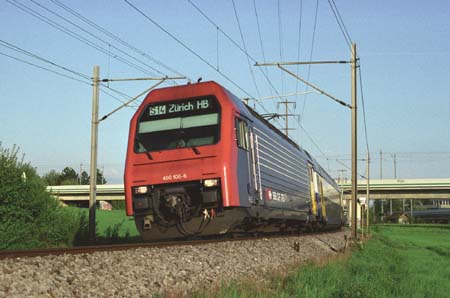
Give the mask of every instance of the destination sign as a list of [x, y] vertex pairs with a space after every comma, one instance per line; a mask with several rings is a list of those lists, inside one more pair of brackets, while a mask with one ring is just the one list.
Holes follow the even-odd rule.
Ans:
[[200, 99], [184, 101], [183, 102], [171, 103], [160, 104], [149, 107], [149, 116], [160, 116], [175, 113], [179, 113], [195, 111], [204, 110], [211, 108], [211, 104], [210, 99], [200, 98]]

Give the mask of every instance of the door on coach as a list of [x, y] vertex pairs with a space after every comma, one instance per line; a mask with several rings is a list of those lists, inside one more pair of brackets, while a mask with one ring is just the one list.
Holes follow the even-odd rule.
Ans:
[[310, 189], [311, 207], [311, 211], [312, 215], [319, 219], [325, 218], [326, 214], [326, 210], [325, 201], [323, 195], [323, 186], [322, 177], [314, 170], [312, 165], [310, 163], [308, 166], [310, 181]]
[[239, 195], [241, 199], [241, 203], [244, 203], [242, 198], [247, 198], [246, 203], [256, 204], [257, 196], [257, 184], [254, 164], [255, 161], [253, 147], [253, 135], [246, 121], [240, 118], [236, 118], [235, 124], [237, 145], [238, 149], [238, 175]]

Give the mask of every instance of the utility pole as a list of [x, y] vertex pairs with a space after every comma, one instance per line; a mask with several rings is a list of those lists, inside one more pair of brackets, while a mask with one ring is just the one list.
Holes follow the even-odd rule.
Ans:
[[[186, 79], [186, 77], [168, 77], [168, 76], [157, 78], [127, 78], [105, 79], [100, 79], [100, 71], [99, 66], [94, 66], [93, 76], [92, 80], [93, 90], [92, 107], [91, 142], [90, 176], [89, 214], [89, 238], [91, 242], [95, 241], [96, 235], [96, 195], [97, 173], [97, 158], [98, 136], [98, 126], [101, 121], [103, 121], [113, 114], [129, 104], [158, 86], [167, 80]], [[117, 81], [145, 81], [150, 80], [159, 81], [147, 89], [99, 119], [98, 115], [99, 99], [99, 93], [100, 83]]]
[[352, 43], [351, 60], [351, 94], [352, 100], [351, 109], [352, 113], [351, 120], [352, 148], [352, 214], [352, 235], [353, 239], [357, 240], [357, 227], [356, 223], [357, 201], [357, 141], [357, 86], [357, 65], [356, 44]]
[[[291, 101], [287, 101], [287, 99], [284, 101], [278, 102], [278, 104], [284, 104], [285, 106], [285, 113], [280, 115], [283, 116], [284, 116], [285, 120], [285, 129], [284, 127], [286, 137], [288, 137], [288, 134], [289, 130], [293, 130], [294, 129], [290, 129], [289, 126], [288, 118], [291, 116], [297, 116], [294, 114], [289, 114], [288, 104], [292, 104], [295, 106], [296, 103]], [[295, 110], [295, 107], [294, 108]]]
[[369, 220], [370, 202], [370, 156], [368, 151], [367, 154], [367, 187], [366, 191], [367, 203], [367, 212], [366, 221], [367, 233], [367, 237], [369, 234]]
[[[351, 118], [352, 126], [351, 124], [352, 146], [352, 206], [351, 210], [352, 216], [352, 235], [353, 239], [357, 239], [356, 213], [357, 213], [357, 138], [357, 92], [356, 88], [357, 84], [357, 64], [356, 45], [352, 43], [351, 60], [349, 61], [320, 61], [298, 62], [283, 62], [261, 63], [256, 63], [255, 66], [276, 66], [280, 69], [286, 72], [306, 85], [319, 92], [319, 93], [328, 97], [341, 105], [351, 109]], [[347, 64], [351, 63], [351, 84], [352, 104], [350, 105], [321, 89], [317, 86], [300, 77], [300, 76], [284, 67], [287, 65], [301, 65], [324, 64]]]
[[98, 122], [99, 91], [100, 75], [100, 71], [99, 66], [94, 66], [92, 82], [93, 86], [92, 107], [91, 134], [91, 146], [90, 169], [90, 188], [89, 211], [89, 238], [91, 242], [96, 241], [96, 184], [97, 164], [98, 130]]

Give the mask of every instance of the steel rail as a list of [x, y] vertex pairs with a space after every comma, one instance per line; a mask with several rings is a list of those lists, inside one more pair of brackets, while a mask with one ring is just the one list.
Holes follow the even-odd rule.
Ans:
[[130, 243], [124, 244], [96, 245], [82, 246], [67, 248], [46, 248], [34, 249], [12, 250], [0, 250], [0, 260], [6, 259], [23, 258], [49, 256], [66, 255], [89, 254], [99, 252], [104, 252], [121, 251], [142, 248], [160, 248], [176, 246], [193, 246], [225, 242], [246, 241], [251, 241], [265, 239], [285, 238], [307, 236], [314, 236], [326, 233], [332, 233], [341, 231], [341, 229], [335, 229], [331, 230], [326, 230], [318, 232], [308, 233], [288, 232], [281, 234], [279, 232], [273, 235], [273, 233], [259, 234], [256, 236], [249, 236], [233, 238], [195, 239], [197, 240], [176, 240], [156, 242]]

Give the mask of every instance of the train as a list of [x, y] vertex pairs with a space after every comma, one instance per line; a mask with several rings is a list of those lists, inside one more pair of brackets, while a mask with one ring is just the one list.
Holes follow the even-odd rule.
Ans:
[[267, 120], [221, 85], [213, 81], [208, 81], [156, 89], [150, 92], [142, 102], [130, 122], [124, 178], [127, 216], [133, 216], [138, 230], [144, 240], [168, 239], [195, 236], [248, 233], [261, 233], [283, 231], [299, 231], [341, 227], [344, 223], [341, 194], [338, 185], [310, 154], [285, 135]]

